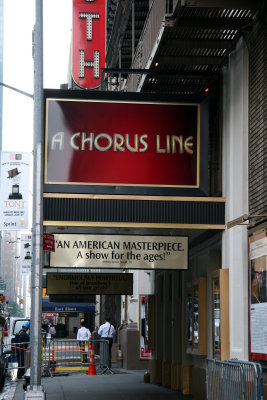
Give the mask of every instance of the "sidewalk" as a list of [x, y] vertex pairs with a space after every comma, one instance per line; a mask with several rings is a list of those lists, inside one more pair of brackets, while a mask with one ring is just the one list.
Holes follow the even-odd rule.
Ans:
[[[189, 400], [193, 400], [193, 396], [182, 396], [179, 392], [150, 383], [144, 383], [144, 375], [145, 371], [130, 371], [114, 369], [114, 374], [95, 375], [89, 376], [83, 373], [70, 374], [69, 376], [58, 376], [43, 378], [41, 383], [46, 393], [46, 400], [71, 400], [75, 399], [84, 400], [126, 400], [181, 400], [185, 399]], [[12, 400], [24, 400], [23, 382], [19, 380]]]

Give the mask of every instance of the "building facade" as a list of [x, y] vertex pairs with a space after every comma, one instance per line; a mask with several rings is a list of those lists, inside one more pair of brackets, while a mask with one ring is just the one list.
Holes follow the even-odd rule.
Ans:
[[[121, 102], [136, 102], [141, 101], [200, 105], [200, 185], [196, 188], [149, 188], [145, 186], [105, 185], [69, 186], [64, 191], [58, 179], [54, 185], [48, 179], [44, 185], [44, 225], [46, 232], [70, 235], [106, 235], [162, 237], [188, 236], [188, 268], [184, 270], [165, 268], [155, 269], [147, 279], [147, 270], [136, 274], [136, 281], [146, 282], [146, 286], [135, 290], [132, 296], [112, 298], [103, 297], [101, 313], [113, 313], [118, 330], [119, 353], [124, 367], [132, 366], [126, 353], [130, 343], [138, 347], [134, 356], [137, 369], [149, 365], [152, 382], [193, 395], [197, 399], [205, 399], [205, 370], [207, 357], [222, 359], [237, 358], [244, 360], [260, 359], [264, 366], [267, 353], [263, 342], [255, 339], [251, 313], [257, 311], [256, 318], [263, 330], [265, 326], [260, 309], [252, 305], [251, 265], [257, 265], [257, 272], [266, 273], [266, 229], [267, 225], [266, 182], [266, 75], [264, 69], [266, 54], [266, 17], [264, 7], [261, 2], [221, 0], [215, 3], [204, 0], [127, 0], [116, 2], [108, 1], [106, 67], [102, 72], [100, 89], [84, 93], [72, 84], [73, 91], [47, 92], [46, 99], [55, 97], [63, 99], [67, 97], [96, 101]], [[144, 341], [150, 353], [148, 359], [141, 359], [139, 351], [143, 319], [144, 321]], [[259, 255], [255, 250], [258, 242], [261, 248]], [[263, 299], [259, 307], [264, 308], [267, 303]], [[142, 301], [147, 314], [142, 314]]]
[[[198, 398], [204, 398], [205, 386], [205, 357], [251, 359], [267, 360], [263, 342], [258, 343], [261, 355], [253, 353], [253, 327], [251, 323], [251, 283], [249, 242], [253, 237], [266, 238], [266, 108], [263, 101], [266, 96], [266, 77], [263, 66], [266, 60], [266, 10], [261, 3], [216, 2], [196, 1], [137, 1], [119, 2], [111, 36], [108, 42], [106, 87], [111, 90], [176, 93], [177, 98], [181, 95], [188, 99], [196, 95], [210, 99], [209, 106], [209, 196], [222, 196], [225, 200], [225, 230], [218, 232], [206, 231], [192, 241], [189, 252], [189, 269], [185, 272], [155, 271], [155, 329], [151, 365], [152, 376], [155, 382], [192, 393]], [[266, 243], [262, 254], [263, 270], [266, 271]], [[194, 333], [194, 316], [199, 328]], [[265, 327], [264, 320], [257, 320]]]

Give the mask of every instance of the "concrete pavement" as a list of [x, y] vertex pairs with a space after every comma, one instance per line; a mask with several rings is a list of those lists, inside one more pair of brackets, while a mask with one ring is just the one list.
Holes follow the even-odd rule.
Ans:
[[[115, 374], [109, 374], [88, 376], [86, 373], [72, 373], [67, 376], [61, 376], [47, 377], [43, 378], [41, 383], [46, 393], [46, 400], [126, 400], [181, 400], [185, 399], [190, 400], [194, 398], [190, 396], [182, 396], [179, 392], [157, 385], [149, 383], [144, 383], [144, 375], [145, 371], [130, 371], [114, 369]], [[23, 381], [18, 381], [15, 392], [13, 396], [10, 400], [24, 400]]]

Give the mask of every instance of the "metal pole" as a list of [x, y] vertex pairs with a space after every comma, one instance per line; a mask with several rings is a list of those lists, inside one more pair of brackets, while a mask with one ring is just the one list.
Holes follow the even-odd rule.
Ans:
[[35, 23], [33, 39], [34, 61], [34, 153], [33, 200], [33, 217], [32, 236], [33, 248], [31, 300], [31, 329], [30, 333], [31, 351], [30, 386], [28, 390], [25, 394], [25, 399], [36, 398], [37, 392], [43, 393], [39, 398], [46, 398], [40, 385], [41, 381], [41, 305], [42, 283], [42, 275], [43, 255], [42, 246], [43, 228], [42, 223], [43, 201], [42, 189], [43, 175], [42, 148], [43, 150], [43, 55], [43, 0], [35, 0]]

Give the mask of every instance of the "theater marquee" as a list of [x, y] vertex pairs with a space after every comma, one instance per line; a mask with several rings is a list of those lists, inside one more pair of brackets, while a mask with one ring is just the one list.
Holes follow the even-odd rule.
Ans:
[[131, 295], [133, 294], [133, 274], [129, 273], [108, 273], [104, 274], [100, 273], [95, 274], [81, 273], [47, 273], [47, 294], [52, 295], [56, 294], [71, 295], [92, 294], [96, 295], [100, 294], [105, 295], [109, 294]]
[[188, 269], [188, 237], [178, 236], [144, 236], [122, 235], [85, 235], [55, 234], [55, 252], [50, 254], [50, 267], [56, 267], [99, 268], [148, 269]]
[[106, 21], [106, 0], [73, 0], [73, 7], [72, 52], [72, 75], [76, 84], [84, 88], [95, 88], [99, 86], [101, 82], [101, 68], [105, 68], [105, 43]]
[[46, 144], [45, 167], [45, 185], [58, 185], [95, 186], [114, 186], [119, 187], [123, 186], [173, 188], [199, 188], [200, 182], [200, 104], [142, 102], [134, 101], [106, 101], [83, 99], [66, 99], [46, 98]]

